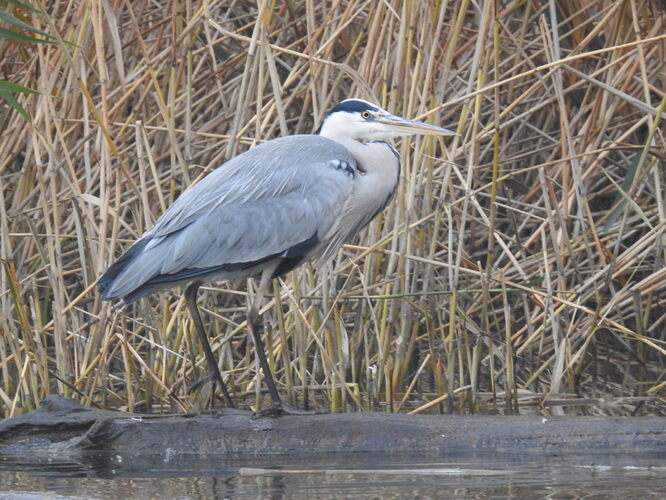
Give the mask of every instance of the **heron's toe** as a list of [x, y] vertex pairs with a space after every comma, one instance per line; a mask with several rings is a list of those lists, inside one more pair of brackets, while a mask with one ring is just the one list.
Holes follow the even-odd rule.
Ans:
[[325, 413], [314, 410], [306, 410], [286, 404], [281, 401], [277, 401], [272, 403], [270, 407], [254, 412], [252, 416], [253, 420], [266, 417], [278, 417], [284, 415], [312, 415]]

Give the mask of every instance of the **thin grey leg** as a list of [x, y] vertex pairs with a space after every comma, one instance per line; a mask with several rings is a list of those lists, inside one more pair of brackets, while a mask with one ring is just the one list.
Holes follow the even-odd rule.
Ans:
[[228, 407], [235, 408], [235, 404], [231, 398], [223, 379], [212, 350], [200, 316], [197, 304], [197, 293], [201, 283], [194, 283], [188, 284], [185, 289], [184, 294], [187, 306], [193, 319], [198, 336], [203, 347], [208, 366], [208, 376], [201, 381], [197, 382], [193, 387], [197, 386], [203, 381], [210, 379], [219, 383], [222, 391], [225, 402]]
[[271, 282], [274, 267], [263, 271], [261, 281], [256, 296], [249, 306], [248, 310], [247, 319], [248, 328], [252, 336], [257, 357], [265, 378], [267, 387], [272, 400], [272, 405], [268, 408], [255, 413], [255, 417], [270, 416], [275, 416], [283, 414], [313, 414], [316, 412], [303, 410], [283, 403], [280, 397], [270, 368], [267, 359], [259, 328], [259, 313], [264, 296]]

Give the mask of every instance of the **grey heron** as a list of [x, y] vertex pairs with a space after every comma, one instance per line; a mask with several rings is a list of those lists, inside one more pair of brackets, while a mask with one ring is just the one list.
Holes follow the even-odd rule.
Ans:
[[288, 136], [267, 141], [229, 160], [182, 194], [145, 234], [128, 249], [99, 279], [98, 288], [103, 300], [121, 299], [128, 304], [148, 294], [180, 285], [185, 286], [184, 295], [207, 360], [209, 378], [219, 382], [227, 405], [233, 404], [210, 346], [196, 302], [198, 289], [203, 283], [246, 277], [259, 278], [259, 285], [254, 300], [248, 302], [247, 323], [272, 401], [267, 413], [298, 412], [281, 401], [266, 358], [258, 326], [258, 312], [271, 280], [288, 272], [307, 261], [323, 262], [354, 236], [385, 208], [394, 195], [400, 177], [400, 155], [386, 140], [415, 134], [436, 135], [455, 135], [451, 131], [426, 123], [404, 119], [361, 99], [346, 99], [330, 110], [316, 134]]

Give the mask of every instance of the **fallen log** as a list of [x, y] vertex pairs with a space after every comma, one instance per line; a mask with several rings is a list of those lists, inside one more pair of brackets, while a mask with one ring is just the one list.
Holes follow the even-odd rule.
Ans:
[[38, 410], [0, 422], [0, 456], [43, 457], [60, 460], [79, 459], [83, 456], [152, 457], [167, 462], [177, 457], [222, 457], [237, 458], [276, 455], [309, 456], [338, 453], [369, 453], [408, 454], [433, 457], [464, 453], [510, 453], [544, 455], [636, 453], [666, 458], [666, 419], [662, 417], [586, 417], [415, 415], [364, 412], [253, 419], [248, 411], [222, 410], [219, 414], [190, 416], [176, 415], [159, 416], [129, 414], [83, 407], [76, 402], [57, 396], [48, 396]]

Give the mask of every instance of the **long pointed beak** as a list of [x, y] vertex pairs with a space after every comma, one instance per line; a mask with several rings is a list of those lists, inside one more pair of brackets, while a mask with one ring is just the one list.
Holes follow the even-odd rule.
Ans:
[[450, 130], [423, 122], [414, 121], [394, 115], [387, 114], [376, 118], [376, 122], [386, 125], [389, 131], [394, 133], [397, 135], [410, 135], [415, 134], [441, 136], [452, 135], [456, 135], [456, 133]]

